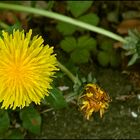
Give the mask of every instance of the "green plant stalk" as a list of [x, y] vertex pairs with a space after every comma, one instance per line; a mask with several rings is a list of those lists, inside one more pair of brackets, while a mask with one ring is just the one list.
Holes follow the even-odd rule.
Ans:
[[66, 73], [69, 78], [74, 82], [72, 83], [78, 83], [80, 85], [81, 82], [80, 82], [78, 78], [71, 73], [67, 68], [58, 61], [57, 62], [59, 67], [62, 71]]
[[72, 24], [83, 28], [88, 30], [93, 31], [100, 34], [104, 35], [121, 42], [124, 43], [127, 41], [122, 37], [114, 33], [99, 27], [94, 26], [74, 19], [60, 14], [53, 12], [40, 9], [30, 7], [26, 6], [27, 7], [20, 5], [12, 4], [4, 3], [0, 3], [0, 9], [5, 9], [18, 11], [32, 13], [32, 14], [36, 14], [47, 17], [51, 18]]

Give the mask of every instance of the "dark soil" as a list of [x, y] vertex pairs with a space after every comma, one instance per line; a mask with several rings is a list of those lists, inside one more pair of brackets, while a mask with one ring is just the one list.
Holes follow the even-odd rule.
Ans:
[[[82, 114], [78, 109], [78, 108], [72, 105], [69, 106], [69, 108], [57, 111], [50, 111], [43, 115], [42, 131], [40, 135], [39, 136], [31, 135], [32, 134], [25, 136], [28, 138], [36, 138], [40, 139], [44, 138], [51, 139], [84, 139], [111, 138], [116, 139], [121, 138], [125, 139], [136, 138], [140, 138], [140, 105], [140, 101], [138, 98], [139, 93], [137, 91], [137, 96], [136, 94], [133, 90], [133, 86], [129, 83], [128, 78], [127, 76], [123, 74], [119, 71], [110, 69], [102, 69], [100, 68], [98, 72], [97, 78], [99, 82], [102, 86], [108, 93], [111, 97], [112, 101], [109, 108], [102, 118], [100, 118], [98, 113], [94, 114], [90, 121], [88, 121], [84, 118]], [[127, 97], [125, 98], [122, 97]]]

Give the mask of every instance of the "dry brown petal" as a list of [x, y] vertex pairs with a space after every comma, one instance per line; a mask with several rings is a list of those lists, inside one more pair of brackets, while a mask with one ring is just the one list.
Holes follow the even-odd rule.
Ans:
[[139, 31], [140, 31], [140, 20], [138, 19], [126, 19], [128, 20], [124, 20], [118, 25], [117, 29], [117, 32], [120, 34], [128, 34], [128, 30], [131, 29], [135, 28], [136, 29]]

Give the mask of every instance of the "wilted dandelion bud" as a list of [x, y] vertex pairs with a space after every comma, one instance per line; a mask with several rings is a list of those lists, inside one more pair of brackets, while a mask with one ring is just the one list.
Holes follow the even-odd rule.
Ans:
[[97, 84], [87, 84], [85, 88], [84, 94], [80, 97], [80, 102], [81, 100], [82, 104], [80, 108], [84, 113], [86, 118], [89, 120], [89, 119], [93, 112], [98, 112], [99, 110], [100, 114], [100, 117], [102, 117], [102, 116], [107, 108], [108, 108], [110, 100], [109, 95], [108, 97], [107, 93], [102, 90], [101, 89]]

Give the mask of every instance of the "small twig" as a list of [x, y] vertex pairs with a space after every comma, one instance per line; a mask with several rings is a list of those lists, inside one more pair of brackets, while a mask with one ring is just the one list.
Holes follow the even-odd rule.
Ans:
[[50, 109], [46, 109], [40, 112], [41, 114], [54, 110], [54, 108], [48, 108]]

